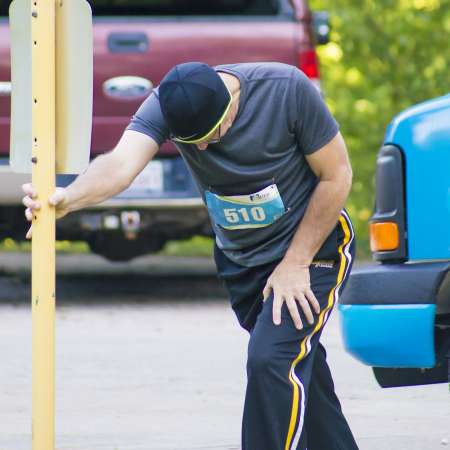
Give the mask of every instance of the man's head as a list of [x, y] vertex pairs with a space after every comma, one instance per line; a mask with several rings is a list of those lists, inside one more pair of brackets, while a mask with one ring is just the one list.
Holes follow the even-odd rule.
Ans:
[[171, 69], [163, 79], [159, 88], [159, 98], [162, 112], [168, 126], [176, 141], [186, 143], [197, 144], [198, 149], [205, 149], [209, 143], [216, 141], [224, 134], [224, 128], [228, 128], [230, 124], [228, 119], [233, 101], [231, 93], [217, 72], [206, 64], [197, 62], [191, 62], [178, 65]]

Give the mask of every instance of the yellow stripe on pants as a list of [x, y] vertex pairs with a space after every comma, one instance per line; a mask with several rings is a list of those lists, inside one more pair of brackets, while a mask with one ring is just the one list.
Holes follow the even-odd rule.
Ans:
[[[339, 221], [344, 231], [344, 240], [338, 249], [340, 256], [340, 265], [336, 284], [331, 290], [328, 297], [328, 305], [320, 312], [318, 322], [311, 333], [303, 338], [300, 344], [300, 353], [293, 362], [289, 374], [290, 381], [293, 386], [293, 397], [291, 417], [285, 446], [285, 450], [296, 450], [291, 447], [297, 422], [299, 398], [299, 387], [293, 378], [292, 375], [297, 365], [307, 354], [307, 341], [311, 339], [314, 334], [322, 327], [326, 313], [333, 307], [335, 292], [342, 282], [344, 277], [347, 260], [343, 251], [344, 247], [350, 243], [351, 237], [351, 232], [348, 224], [344, 216], [340, 215]], [[305, 411], [301, 411], [301, 418]]]

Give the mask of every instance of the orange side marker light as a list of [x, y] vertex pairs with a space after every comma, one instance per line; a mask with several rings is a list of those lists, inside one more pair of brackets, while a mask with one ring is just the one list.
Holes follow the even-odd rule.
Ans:
[[391, 222], [383, 222], [379, 223], [370, 223], [370, 246], [372, 252], [396, 250], [399, 246], [399, 235], [398, 224]]

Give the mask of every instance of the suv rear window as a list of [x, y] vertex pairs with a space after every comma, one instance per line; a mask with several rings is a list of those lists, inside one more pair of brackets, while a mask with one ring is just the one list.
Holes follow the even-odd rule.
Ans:
[[[92, 8], [94, 16], [128, 16], [151, 15], [176, 15], [180, 16], [203, 15], [243, 15], [247, 14], [258, 15], [276, 15], [279, 11], [279, 0], [88, 0]], [[1, 1], [0, 8], [0, 16], [6, 16], [8, 13], [8, 8], [11, 0]]]

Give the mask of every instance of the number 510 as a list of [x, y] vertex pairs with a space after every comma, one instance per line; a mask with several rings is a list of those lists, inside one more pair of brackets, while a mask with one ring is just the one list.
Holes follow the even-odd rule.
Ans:
[[238, 209], [236, 208], [230, 208], [224, 209], [224, 213], [226, 220], [230, 223], [237, 223], [242, 220], [245, 222], [251, 222], [250, 215], [253, 220], [260, 222], [265, 221], [266, 217], [264, 209], [261, 207], [253, 207], [249, 209], [243, 207]]

